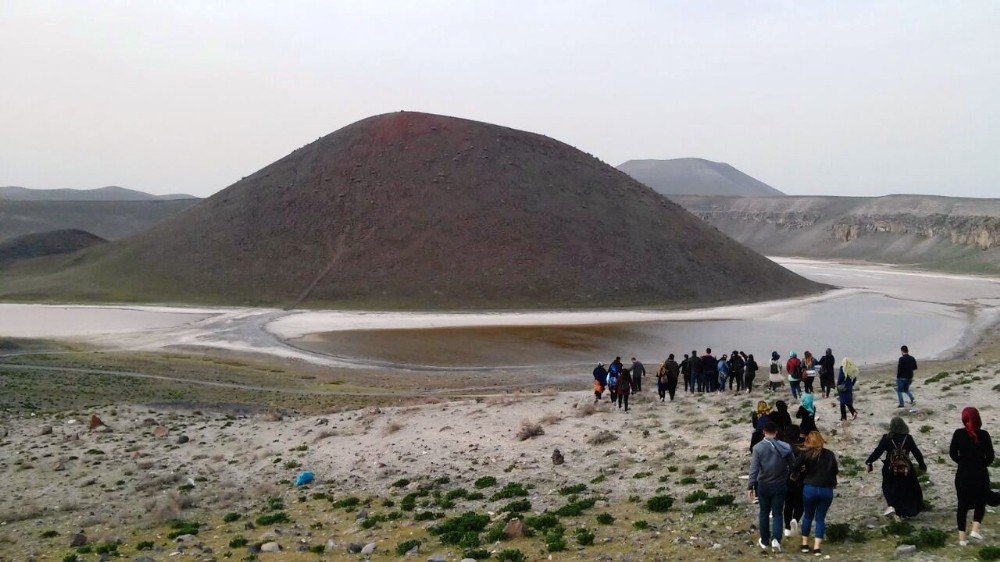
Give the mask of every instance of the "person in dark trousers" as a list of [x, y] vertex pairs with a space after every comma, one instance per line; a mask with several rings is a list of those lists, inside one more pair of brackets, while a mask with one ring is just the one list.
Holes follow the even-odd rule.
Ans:
[[738, 350], [734, 350], [729, 357], [728, 363], [729, 377], [729, 390], [733, 390], [735, 385], [735, 390], [738, 392], [743, 390], [744, 383], [745, 363]]
[[759, 367], [754, 358], [753, 354], [747, 355], [744, 378], [745, 387], [748, 394], [752, 392], [753, 388], [753, 384]]
[[669, 393], [670, 399], [672, 402], [674, 399], [680, 372], [680, 368], [674, 357], [674, 354], [670, 354], [664, 365], [666, 388], [667, 393]]
[[817, 363], [811, 352], [807, 350], [804, 353], [801, 363], [802, 378], [803, 384], [803, 389], [805, 393], [813, 394], [814, 390], [813, 385], [816, 374]]
[[642, 385], [642, 381], [646, 373], [645, 366], [634, 357], [631, 358], [632, 364], [631, 371], [631, 375], [633, 387], [632, 387], [635, 392], [641, 392]]
[[607, 377], [607, 387], [612, 405], [616, 403], [618, 399], [618, 391], [620, 387], [621, 371], [616, 369], [613, 362], [609, 367]]
[[916, 360], [909, 353], [908, 346], [904, 345], [901, 348], [901, 355], [898, 361], [896, 380], [896, 389], [898, 400], [898, 408], [904, 408], [904, 402], [903, 395], [906, 394], [910, 401], [911, 406], [915, 404], [915, 398], [910, 390], [910, 386], [914, 377], [914, 373], [918, 368]]
[[[837, 477], [839, 470], [836, 455], [824, 447], [825, 440], [817, 430], [808, 434], [802, 447], [802, 454], [798, 456], [793, 464], [792, 473], [800, 472], [803, 480], [803, 498], [804, 508], [801, 527], [802, 542], [800, 551], [818, 556], [822, 555], [821, 547], [825, 534], [827, 512], [834, 499], [834, 489], [837, 484]], [[814, 522], [814, 547], [810, 550], [808, 543]]]
[[778, 427], [768, 419], [764, 424], [764, 439], [753, 448], [751, 459], [747, 492], [748, 499], [752, 500], [756, 489], [759, 503], [759, 515], [758, 526], [760, 537], [757, 543], [764, 552], [770, 547], [773, 552], [781, 552], [782, 526], [782, 512], [787, 491], [787, 480], [793, 458], [791, 447], [777, 439]]
[[962, 410], [961, 419], [963, 427], [954, 431], [950, 446], [950, 457], [958, 465], [955, 477], [955, 484], [957, 495], [957, 519], [960, 545], [967, 545], [967, 518], [969, 509], [973, 510], [973, 522], [971, 531], [968, 536], [979, 541], [983, 540], [980, 530], [985, 513], [986, 505], [995, 506], [1000, 505], [1000, 495], [991, 489], [988, 468], [994, 460], [994, 451], [990, 434], [983, 430], [979, 411], [971, 406]]
[[599, 402], [602, 396], [604, 390], [607, 386], [607, 381], [608, 373], [603, 364], [599, 362], [593, 372], [594, 382], [595, 403]]
[[885, 516], [894, 515], [905, 518], [917, 516], [923, 510], [923, 495], [917, 472], [914, 469], [910, 456], [916, 460], [921, 471], [927, 470], [923, 456], [902, 418], [895, 417], [890, 421], [888, 433], [882, 436], [876, 448], [865, 461], [867, 472], [872, 473], [874, 462], [886, 454], [882, 469], [882, 492], [888, 507], [884, 513]]
[[712, 354], [711, 348], [707, 348], [705, 353], [701, 358], [702, 376], [705, 382], [705, 392], [713, 392], [718, 390], [718, 360]]
[[829, 397], [834, 387], [836, 362], [831, 349], [827, 348], [823, 357], [819, 361], [821, 390], [825, 399]]
[[690, 357], [688, 354], [684, 354], [684, 358], [680, 365], [685, 392], [694, 392], [694, 382], [692, 378], [692, 368]]
[[785, 382], [780, 363], [780, 356], [776, 351], [772, 351], [769, 368], [768, 387], [771, 392], [775, 392], [781, 388]]
[[847, 376], [842, 365], [839, 369], [836, 385], [838, 401], [840, 406], [841, 421], [847, 421], [847, 411], [849, 410], [852, 415], [852, 419], [857, 419], [857, 412], [853, 406], [854, 387], [858, 379]]
[[717, 388], [720, 393], [726, 391], [726, 382], [729, 377], [729, 366], [727, 354], [723, 354], [721, 358], [717, 362], [718, 384]]
[[769, 414], [769, 418], [778, 426], [779, 430], [784, 431], [784, 429], [792, 425], [791, 417], [788, 411], [788, 404], [782, 400], [775, 401], [774, 411]]
[[799, 424], [801, 433], [804, 437], [817, 429], [815, 419], [816, 415], [816, 411], [813, 394], [806, 393], [802, 395], [801, 404], [795, 415], [797, 419], [801, 420]]
[[632, 385], [630, 369], [623, 369], [619, 382], [617, 396], [618, 400], [617, 403], [620, 410], [624, 405], [624, 411], [629, 412], [629, 397], [631, 393]]
[[799, 397], [801, 387], [802, 375], [801, 362], [798, 358], [796, 352], [791, 352], [788, 360], [786, 363], [786, 371], [793, 400]]
[[667, 390], [666, 379], [666, 361], [660, 365], [656, 375], [657, 394], [661, 402], [664, 402]]
[[704, 380], [702, 374], [701, 361], [696, 351], [692, 350], [690, 358], [690, 367], [692, 380], [692, 384], [696, 386], [698, 394], [705, 391], [704, 384]]
[[[802, 520], [804, 510], [803, 495], [803, 480], [800, 472], [794, 472], [790, 471], [786, 486], [787, 492], [783, 512], [784, 537], [789, 537], [798, 532], [799, 524]], [[779, 438], [790, 446], [795, 456], [800, 455], [800, 448], [804, 441], [798, 425], [788, 425], [780, 434]]]

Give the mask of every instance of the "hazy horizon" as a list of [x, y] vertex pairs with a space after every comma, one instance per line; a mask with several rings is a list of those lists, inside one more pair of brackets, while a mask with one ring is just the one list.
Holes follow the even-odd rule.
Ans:
[[1000, 82], [994, 59], [1000, 48], [1000, 3], [901, 2], [812, 4], [781, 1], [696, 3], [594, 2], [358, 2], [149, 3], [29, 2], [10, 0], [0, 5], [0, 30], [8, 47], [0, 52], [6, 79], [0, 100], [5, 109], [0, 147], [0, 184], [37, 188], [94, 188], [113, 185], [160, 194], [210, 195], [321, 136], [370, 115], [401, 110], [424, 111], [484, 121], [544, 134], [588, 152], [615, 166], [627, 160], [693, 157], [723, 162], [791, 195], [879, 195], [905, 193], [1000, 198], [1000, 115], [995, 98]]

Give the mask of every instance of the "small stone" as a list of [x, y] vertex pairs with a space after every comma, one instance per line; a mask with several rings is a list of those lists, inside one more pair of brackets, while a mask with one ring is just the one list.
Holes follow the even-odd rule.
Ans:
[[44, 427], [43, 425], [40, 431], [40, 435], [44, 436], [45, 435], [49, 435], [53, 433], [53, 427], [50, 425], [45, 425]]
[[443, 555], [433, 555], [427, 558], [427, 562], [447, 562], [447, 558]]
[[261, 552], [281, 552], [281, 547], [278, 543], [274, 542], [263, 543], [260, 548]]
[[523, 522], [519, 518], [514, 518], [509, 521], [505, 527], [504, 534], [508, 539], [514, 539], [523, 537], [525, 533], [525, 527]]
[[375, 542], [372, 542], [367, 544], [362, 548], [361, 553], [363, 555], [372, 555], [375, 551], [377, 546]]
[[555, 449], [552, 454], [552, 459], [553, 465], [560, 465], [564, 464], [564, 457], [559, 449]]
[[364, 508], [362, 508], [357, 512], [356, 517], [358, 520], [367, 518], [369, 514], [368, 510]]
[[147, 556], [143, 555], [145, 556], [140, 556], [133, 559], [133, 562], [156, 562], [154, 558]]
[[88, 538], [84, 534], [80, 533], [76, 533], [71, 536], [69, 547], [78, 547], [86, 545], [88, 542]]
[[189, 437], [185, 435], [179, 435], [177, 439], [177, 444], [184, 444], [188, 442], [189, 442]]
[[296, 551], [299, 552], [305, 552], [309, 551], [309, 545], [304, 543], [299, 543], [296, 547]]
[[153, 430], [153, 436], [158, 439], [164, 438], [168, 433], [168, 429], [163, 426], [156, 426]]
[[336, 543], [332, 538], [327, 540], [326, 545], [326, 550], [328, 551], [332, 551], [336, 548]]
[[175, 541], [180, 543], [181, 542], [187, 542], [195, 539], [196, 537], [194, 535], [190, 534], [184, 534], [176, 537]]
[[361, 552], [365, 545], [360, 543], [349, 543], [347, 546], [347, 551], [353, 554], [357, 554]]
[[901, 545], [897, 547], [893, 558], [905, 558], [913, 555], [916, 553], [917, 549], [915, 545]]
[[470, 558], [465, 558], [460, 561], [462, 562], [478, 562], [474, 559]]

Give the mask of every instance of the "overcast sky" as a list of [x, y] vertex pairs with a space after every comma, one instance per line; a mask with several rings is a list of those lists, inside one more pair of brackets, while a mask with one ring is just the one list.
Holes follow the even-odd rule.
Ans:
[[521, 1], [189, 2], [0, 1], [0, 184], [42, 188], [118, 185], [159, 193], [183, 192], [206, 196], [325, 134], [369, 115], [406, 109], [460, 116], [542, 133], [571, 144], [614, 165], [633, 158], [699, 157], [726, 162], [790, 194], [878, 195], [899, 192], [1000, 197], [1000, 2], [876, 1], [589, 2]]

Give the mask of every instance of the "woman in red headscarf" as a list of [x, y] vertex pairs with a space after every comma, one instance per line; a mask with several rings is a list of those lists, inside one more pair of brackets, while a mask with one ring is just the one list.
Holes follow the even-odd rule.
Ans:
[[957, 516], [959, 535], [959, 544], [963, 546], [967, 545], [966, 523], [968, 511], [973, 510], [973, 523], [970, 535], [973, 539], [982, 540], [980, 529], [987, 503], [992, 506], [1000, 505], [1000, 495], [991, 490], [988, 468], [994, 460], [994, 450], [990, 435], [982, 429], [980, 414], [976, 408], [968, 407], [961, 412], [963, 427], [954, 432], [950, 447], [950, 456], [958, 465], [955, 480], [957, 495]]

